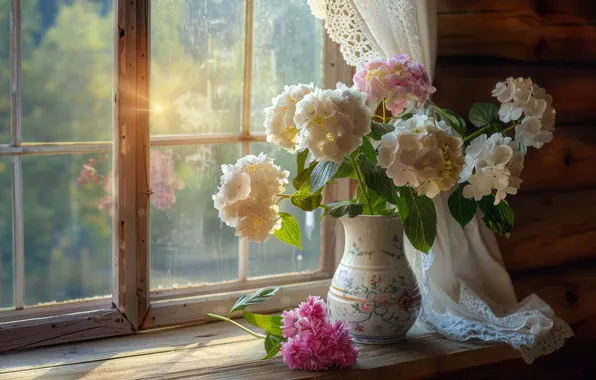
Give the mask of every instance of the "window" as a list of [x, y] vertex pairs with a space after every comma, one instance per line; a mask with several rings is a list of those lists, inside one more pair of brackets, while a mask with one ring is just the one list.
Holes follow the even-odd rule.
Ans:
[[[195, 321], [217, 306], [228, 307], [240, 291], [270, 284], [286, 284], [277, 307], [284, 307], [314, 291], [323, 293], [335, 264], [334, 221], [320, 221], [320, 214], [291, 211], [303, 226], [303, 252], [271, 239], [265, 244], [252, 244], [233, 236], [233, 229], [221, 224], [210, 199], [219, 182], [221, 163], [232, 163], [245, 154], [266, 152], [285, 168], [292, 170], [295, 158], [266, 143], [263, 128], [264, 109], [285, 84], [314, 81], [316, 85], [331, 87], [339, 80], [349, 82], [352, 70], [343, 64], [336, 44], [327, 42], [323, 28], [303, 0], [185, 0], [48, 0], [0, 0], [0, 338], [0, 350], [126, 333], [141, 329]], [[346, 186], [338, 185], [338, 191], [347, 191]]]

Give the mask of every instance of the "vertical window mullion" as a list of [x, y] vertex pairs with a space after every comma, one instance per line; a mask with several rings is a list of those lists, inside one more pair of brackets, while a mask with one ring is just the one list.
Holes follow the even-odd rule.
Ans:
[[[14, 301], [15, 309], [19, 310], [24, 308], [24, 237], [23, 214], [22, 183], [22, 156], [18, 153], [12, 156], [12, 175], [13, 217], [13, 283]], [[10, 47], [11, 77], [11, 147], [18, 147], [22, 144], [21, 123], [21, 76], [22, 72], [21, 61], [21, 54], [22, 50], [21, 39], [21, 0], [11, 0], [10, 7], [11, 41]]]
[[149, 14], [150, 0], [116, 0], [115, 5], [117, 26], [115, 62], [117, 83], [116, 88], [114, 154], [116, 172], [115, 177], [116, 193], [114, 232], [114, 278], [113, 301], [124, 314], [136, 330], [147, 314], [149, 306], [149, 198], [150, 194], [148, 173], [149, 163], [149, 62]]
[[[253, 0], [245, 0], [245, 10], [244, 14], [245, 20], [244, 43], [244, 69], [243, 86], [242, 109], [242, 129], [241, 131], [243, 139], [242, 144], [242, 156], [246, 155], [250, 153], [250, 134], [252, 79], [253, 30], [254, 10], [254, 4]], [[241, 238], [239, 248], [239, 277], [240, 281], [245, 281], [248, 277], [248, 262], [249, 246], [247, 238]]]

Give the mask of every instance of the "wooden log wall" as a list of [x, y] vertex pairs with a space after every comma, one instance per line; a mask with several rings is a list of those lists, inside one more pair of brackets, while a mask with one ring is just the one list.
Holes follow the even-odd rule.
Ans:
[[552, 95], [557, 113], [555, 139], [540, 150], [531, 149], [527, 156], [520, 193], [508, 199], [516, 213], [516, 226], [511, 239], [499, 239], [505, 262], [512, 275], [519, 298], [535, 292], [551, 305], [557, 314], [573, 326], [576, 336], [571, 342], [596, 338], [596, 0], [488, 0], [480, 1], [458, 0], [438, 0], [438, 55], [435, 77], [436, 93], [432, 100], [465, 116], [471, 104], [477, 101], [494, 101], [490, 94], [495, 84], [509, 76], [530, 77]]

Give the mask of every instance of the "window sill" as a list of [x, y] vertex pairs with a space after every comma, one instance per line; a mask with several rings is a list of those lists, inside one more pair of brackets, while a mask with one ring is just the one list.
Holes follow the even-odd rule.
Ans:
[[160, 378], [165, 375], [175, 378], [212, 379], [249, 379], [262, 380], [323, 378], [328, 379], [359, 379], [391, 375], [403, 379], [428, 376], [518, 358], [518, 352], [504, 345], [453, 342], [440, 337], [436, 334], [417, 330], [411, 331], [407, 340], [399, 344], [388, 346], [363, 346], [358, 365], [352, 369], [316, 373], [291, 370], [278, 358], [261, 362], [263, 351], [262, 341], [254, 338], [225, 323], [210, 324], [162, 329], [132, 335], [3, 354], [0, 361], [0, 379], [101, 379], [112, 378], [131, 379]]

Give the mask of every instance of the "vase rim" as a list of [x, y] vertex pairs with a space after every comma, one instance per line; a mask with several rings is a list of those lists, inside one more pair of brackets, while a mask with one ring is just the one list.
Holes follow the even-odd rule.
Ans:
[[347, 219], [366, 218], [377, 218], [396, 219], [400, 219], [399, 215], [357, 215], [357, 216], [352, 218], [346, 217], [345, 216], [338, 218], [341, 219]]

